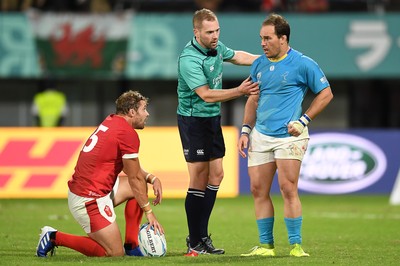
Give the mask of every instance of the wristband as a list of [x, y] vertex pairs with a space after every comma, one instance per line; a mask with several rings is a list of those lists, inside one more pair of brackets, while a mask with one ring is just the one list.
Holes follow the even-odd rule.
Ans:
[[242, 125], [241, 134], [245, 134], [249, 135], [250, 134], [252, 129], [251, 126], [248, 125], [248, 124], [244, 124]]
[[290, 123], [300, 134], [302, 133], [304, 129], [308, 124], [311, 120], [309, 116], [306, 114], [305, 114], [298, 119], [298, 120], [290, 122]]
[[145, 215], [147, 215], [151, 213], [152, 213], [152, 209], [147, 210], [149, 211], [145, 211]]
[[148, 181], [149, 176], [150, 178], [151, 173], [148, 173], [146, 176], [145, 180], [146, 180], [147, 183]]
[[151, 180], [151, 182], [149, 183], [154, 184], [155, 180], [157, 177], [155, 175]]
[[150, 205], [150, 203], [148, 201], [145, 205], [141, 206], [142, 209]]
[[304, 115], [297, 120], [304, 126], [304, 127], [308, 125], [309, 121], [310, 123], [311, 121], [310, 117], [306, 114], [302, 114]]

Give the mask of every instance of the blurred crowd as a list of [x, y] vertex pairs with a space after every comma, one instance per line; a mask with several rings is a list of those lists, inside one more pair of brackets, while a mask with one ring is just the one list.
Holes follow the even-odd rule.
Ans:
[[0, 10], [4, 12], [12, 12], [25, 11], [31, 9], [35, 9], [46, 12], [84, 12], [99, 13], [129, 10], [133, 10], [139, 12], [191, 12], [197, 9], [205, 7], [216, 12], [294, 12], [307, 13], [330, 12], [383, 12], [400, 11], [400, 0], [0, 0], [1, 5]]

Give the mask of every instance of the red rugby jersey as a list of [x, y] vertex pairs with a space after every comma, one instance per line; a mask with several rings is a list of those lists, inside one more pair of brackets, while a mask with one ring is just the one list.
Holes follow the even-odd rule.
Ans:
[[122, 159], [137, 158], [139, 150], [140, 142], [137, 132], [129, 125], [125, 119], [117, 115], [111, 114], [104, 120], [86, 142], [79, 155], [77, 163], [75, 167], [75, 171], [68, 183], [70, 191], [77, 195], [84, 197], [91, 197], [95, 198], [102, 197], [111, 192], [116, 181], [117, 176], [121, 171], [123, 167]]

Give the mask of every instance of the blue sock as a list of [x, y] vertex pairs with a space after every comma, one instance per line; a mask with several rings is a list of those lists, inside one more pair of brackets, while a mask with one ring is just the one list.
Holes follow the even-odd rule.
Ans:
[[302, 216], [295, 218], [284, 218], [284, 219], [288, 233], [288, 236], [290, 245], [297, 244], [301, 244], [302, 242], [301, 232], [302, 224]]
[[256, 220], [258, 228], [259, 234], [259, 240], [261, 244], [266, 244], [271, 245], [272, 249], [273, 248], [274, 242], [273, 231], [274, 221], [274, 217], [268, 217], [270, 218], [265, 218], [257, 220]]

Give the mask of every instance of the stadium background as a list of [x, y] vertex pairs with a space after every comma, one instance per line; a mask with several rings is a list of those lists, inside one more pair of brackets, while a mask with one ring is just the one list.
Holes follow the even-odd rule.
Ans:
[[[333, 146], [344, 145], [349, 150], [364, 154], [366, 170], [354, 178], [371, 180], [361, 187], [337, 192], [390, 193], [399, 170], [400, 116], [400, 32], [399, 0], [336, 0], [324, 1], [319, 10], [300, 3], [305, 1], [281, 1], [283, 6], [270, 6], [271, 1], [250, 0], [246, 1], [196, 1], [172, 0], [124, 1], [92, 1], [45, 1], [42, 7], [34, 1], [2, 1], [0, 17], [0, 189], [2, 197], [41, 197], [44, 191], [54, 191], [49, 196], [62, 197], [65, 192], [63, 184], [72, 171], [77, 149], [72, 151], [70, 157], [55, 165], [47, 160], [59, 142], [63, 143], [76, 135], [75, 144], [84, 141], [93, 128], [109, 113], [114, 111], [114, 100], [125, 89], [137, 89], [150, 98], [149, 111], [151, 115], [146, 129], [142, 133], [142, 149], [145, 167], [171, 180], [171, 189], [175, 186], [174, 180], [185, 179], [185, 168], [176, 132], [176, 60], [180, 51], [192, 35], [191, 17], [195, 9], [213, 3], [220, 20], [221, 30], [220, 40], [234, 49], [241, 49], [254, 53], [260, 53], [259, 36], [259, 25], [268, 12], [279, 11], [287, 17], [292, 27], [291, 45], [317, 61], [324, 70], [331, 84], [335, 97], [331, 105], [312, 123], [311, 133], [342, 133]], [[245, 98], [223, 103], [223, 123], [227, 132], [229, 156], [225, 161], [225, 169], [230, 169], [221, 195], [230, 196], [249, 192], [245, 162], [236, 155], [235, 143], [241, 122]], [[36, 92], [51, 87], [66, 93], [70, 109], [64, 128], [43, 131], [32, 127], [31, 103]], [[224, 87], [237, 86], [248, 74], [248, 68], [226, 65], [224, 75]], [[317, 178], [315, 183], [351, 186], [356, 183], [339, 175], [322, 180]], [[348, 144], [345, 136], [363, 138], [360, 144]], [[181, 194], [166, 190], [171, 197], [179, 196], [186, 191], [181, 183]], [[365, 147], [365, 141], [373, 146], [372, 150]], [[385, 159], [378, 158], [377, 153], [383, 153]], [[312, 100], [309, 94], [304, 106]], [[21, 156], [21, 146], [26, 153]], [[176, 155], [166, 160], [170, 153]], [[385, 168], [377, 173], [380, 165]], [[304, 189], [312, 193], [319, 191]]]

